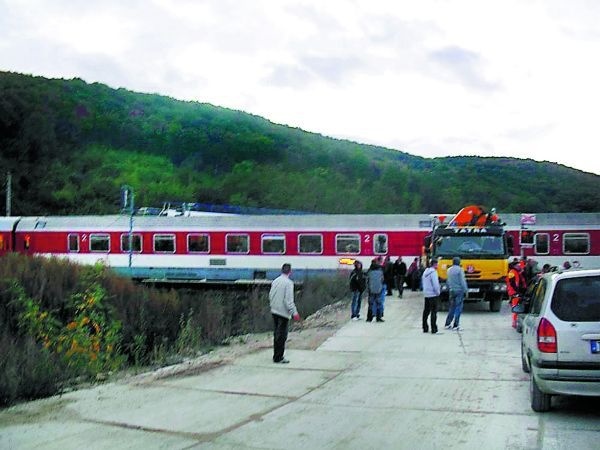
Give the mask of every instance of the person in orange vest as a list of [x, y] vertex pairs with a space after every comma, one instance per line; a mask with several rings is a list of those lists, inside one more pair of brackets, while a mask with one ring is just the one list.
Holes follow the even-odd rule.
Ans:
[[[520, 265], [518, 261], [514, 261], [510, 263], [508, 273], [506, 277], [507, 292], [509, 296], [509, 300], [511, 308], [515, 306], [519, 303], [521, 295], [524, 291], [523, 287], [524, 285], [524, 281]], [[517, 323], [517, 313], [512, 312], [512, 327], [516, 329]]]

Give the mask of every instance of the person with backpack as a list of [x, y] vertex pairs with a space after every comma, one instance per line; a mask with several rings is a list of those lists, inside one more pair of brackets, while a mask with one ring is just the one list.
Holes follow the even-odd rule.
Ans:
[[360, 320], [360, 312], [362, 295], [366, 288], [367, 279], [363, 271], [363, 264], [357, 260], [354, 263], [354, 268], [350, 275], [349, 281], [350, 283], [350, 289], [352, 293], [351, 314], [351, 320]]
[[383, 316], [383, 307], [381, 299], [384, 287], [383, 273], [383, 269], [376, 259], [373, 260], [367, 274], [367, 281], [369, 296], [369, 307], [366, 322], [371, 322], [375, 316], [377, 322], [384, 322]]

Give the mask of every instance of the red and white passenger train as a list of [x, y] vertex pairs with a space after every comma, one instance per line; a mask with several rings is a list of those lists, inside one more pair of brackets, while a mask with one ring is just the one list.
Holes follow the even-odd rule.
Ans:
[[[423, 254], [424, 239], [432, 230], [432, 216], [421, 214], [403, 215], [213, 215], [185, 217], [134, 216], [132, 227], [128, 215], [100, 216], [0, 217], [0, 254], [10, 252], [66, 258], [81, 264], [102, 263], [125, 275], [138, 279], [225, 281], [272, 279], [279, 275], [282, 263], [291, 262], [296, 278], [350, 269], [355, 259], [361, 260], [366, 268], [373, 257], [390, 255], [394, 261], [400, 255], [407, 262]], [[568, 260], [573, 266], [600, 268], [600, 213], [550, 213], [535, 215], [535, 225], [522, 226], [522, 214], [502, 215], [514, 256], [526, 256], [539, 262], [559, 266]]]

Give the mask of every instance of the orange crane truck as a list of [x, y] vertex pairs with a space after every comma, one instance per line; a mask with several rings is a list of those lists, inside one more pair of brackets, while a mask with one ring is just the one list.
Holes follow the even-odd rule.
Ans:
[[506, 285], [505, 280], [508, 270], [508, 261], [512, 253], [512, 243], [494, 209], [489, 214], [480, 206], [471, 205], [464, 208], [446, 223], [446, 216], [434, 216], [432, 231], [424, 240], [425, 258], [438, 260], [438, 272], [441, 288], [440, 309], [447, 309], [448, 301], [447, 270], [452, 264], [453, 257], [461, 257], [461, 265], [465, 272], [468, 286], [468, 295], [464, 302], [489, 302], [489, 310], [496, 312], [500, 310], [502, 300], [506, 298]]

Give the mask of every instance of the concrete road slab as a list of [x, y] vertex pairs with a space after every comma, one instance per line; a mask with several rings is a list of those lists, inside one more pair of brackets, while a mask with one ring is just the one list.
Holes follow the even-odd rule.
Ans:
[[137, 427], [149, 430], [195, 433], [213, 433], [245, 420], [249, 416], [263, 413], [287, 402], [287, 398], [261, 396], [237, 395], [226, 393], [207, 392], [189, 388], [165, 386], [159, 383], [142, 387], [129, 385], [115, 389], [109, 389], [96, 399], [78, 400], [65, 407], [68, 413], [75, 414], [85, 420], [118, 426]]
[[345, 351], [323, 354], [321, 354], [319, 347], [318, 351], [290, 349], [286, 350], [286, 358], [290, 360], [290, 364], [282, 365], [276, 365], [272, 363], [272, 350], [270, 349], [245, 355], [235, 360], [232, 364], [238, 366], [246, 366], [263, 367], [268, 369], [275, 368], [279, 370], [289, 370], [298, 368], [327, 371], [339, 371], [347, 369], [355, 361], [360, 361], [360, 355], [354, 355]]
[[[401, 408], [380, 408], [337, 406], [299, 402], [279, 409], [262, 418], [260, 423], [254, 422], [218, 438], [205, 448], [223, 449], [238, 448], [301, 449], [445, 449], [451, 448], [480, 450], [484, 446], [486, 450], [501, 449], [539, 449], [537, 442], [537, 419], [531, 416], [489, 415], [449, 411], [427, 410], [405, 410]], [[248, 443], [261, 442], [260, 447], [250, 447]]]
[[375, 369], [371, 376], [356, 377], [354, 373], [342, 374], [335, 379], [335, 383], [329, 383], [303, 397], [302, 401], [307, 402], [340, 406], [363, 406], [367, 408], [393, 408], [425, 410], [433, 410], [506, 414], [528, 414], [530, 410], [528, 399], [523, 396], [514, 396], [515, 387], [517, 391], [527, 390], [527, 382], [486, 380], [380, 377]]
[[[315, 389], [337, 375], [337, 371], [325, 371], [308, 368], [304, 365], [277, 365], [272, 363], [267, 367], [263, 366], [231, 365], [213, 370], [201, 377], [193, 376], [182, 378], [165, 380], [161, 384], [172, 388], [202, 391], [214, 391], [218, 392], [279, 397], [299, 397], [310, 391]], [[300, 358], [294, 358], [294, 364], [300, 364]]]
[[198, 437], [174, 433], [148, 433], [141, 430], [77, 421], [70, 421], [63, 418], [60, 420], [38, 423], [17, 425], [0, 431], [0, 449], [33, 449], [56, 450], [79, 450], [87, 448], [98, 450], [133, 449], [185, 449], [198, 443]]

